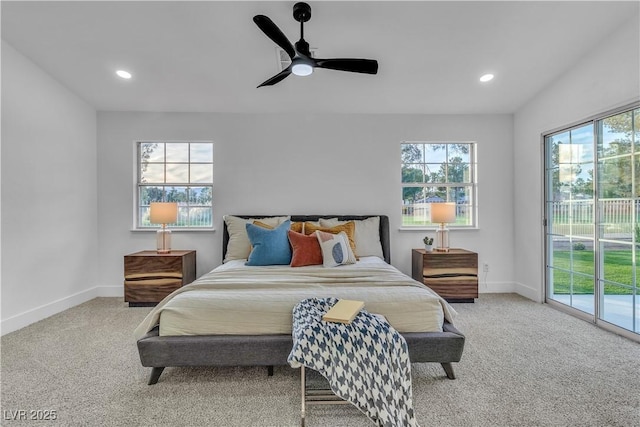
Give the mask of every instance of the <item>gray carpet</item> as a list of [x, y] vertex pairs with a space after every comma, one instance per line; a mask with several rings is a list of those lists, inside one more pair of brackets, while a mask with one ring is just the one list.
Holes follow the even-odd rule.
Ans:
[[[132, 331], [150, 309], [128, 307], [117, 298], [98, 298], [3, 337], [1, 343], [2, 425], [127, 426], [298, 426], [300, 412], [299, 370], [277, 366], [274, 377], [267, 377], [265, 368], [167, 368], [156, 386], [146, 386], [149, 370], [140, 365]], [[454, 366], [458, 379], [447, 380], [439, 364], [414, 364], [412, 372], [415, 409], [420, 426], [640, 426], [640, 345], [548, 307], [511, 294], [483, 294], [475, 304], [453, 304], [459, 314], [455, 324], [468, 337], [462, 361]], [[307, 420], [307, 426], [372, 426], [365, 416], [351, 406], [311, 406]], [[17, 411], [56, 411], [56, 421], [7, 420]]]

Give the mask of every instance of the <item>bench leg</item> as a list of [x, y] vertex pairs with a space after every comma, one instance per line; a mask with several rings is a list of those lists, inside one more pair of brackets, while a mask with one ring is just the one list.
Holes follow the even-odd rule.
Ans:
[[273, 376], [274, 374], [274, 367], [273, 365], [269, 365], [268, 367], [267, 365], [268, 371], [268, 376]]
[[306, 374], [305, 367], [301, 366], [300, 370], [301, 376], [301, 427], [305, 427], [306, 405], [305, 406], [306, 400]]
[[153, 367], [149, 379], [148, 385], [152, 385], [157, 383], [160, 376], [165, 368], [163, 367]]
[[452, 364], [449, 362], [445, 363], [441, 363], [441, 365], [445, 371], [447, 377], [452, 380], [456, 378], [453, 369]]

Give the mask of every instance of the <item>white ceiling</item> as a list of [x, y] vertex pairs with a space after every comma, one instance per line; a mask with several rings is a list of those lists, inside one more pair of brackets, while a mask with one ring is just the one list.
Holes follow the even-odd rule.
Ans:
[[[249, 1], [203, 1], [195, 2], [165, 1], [118, 2], [70, 1], [19, 2], [1, 1], [2, 38], [98, 110], [205, 112], [416, 113], [439, 114], [488, 113], [511, 113], [574, 64], [627, 19], [639, 19], [639, 1], [552, 2], [364, 1], [311, 1], [312, 18], [305, 26], [305, 39], [319, 50], [319, 57], [356, 57], [378, 59], [379, 69], [377, 76], [319, 69], [310, 77], [291, 76], [275, 86], [256, 89], [257, 85], [278, 72], [275, 45], [252, 22], [254, 14], [268, 15], [294, 44], [299, 38], [299, 24], [292, 18], [293, 1], [279, 2]], [[130, 70], [135, 77], [126, 82], [113, 74], [119, 68]], [[497, 75], [491, 83], [481, 84], [477, 79], [487, 71]]]

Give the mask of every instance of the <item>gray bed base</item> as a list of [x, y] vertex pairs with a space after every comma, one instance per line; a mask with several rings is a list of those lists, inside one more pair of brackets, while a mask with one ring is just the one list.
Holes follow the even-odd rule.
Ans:
[[[287, 359], [293, 344], [291, 335], [215, 335], [193, 336], [159, 336], [159, 328], [156, 327], [136, 342], [143, 367], [153, 367], [148, 384], [156, 384], [165, 367], [230, 366], [267, 366], [269, 375], [273, 375], [273, 367], [287, 365]], [[455, 379], [452, 363], [461, 361], [465, 338], [452, 324], [445, 322], [442, 332], [402, 333], [408, 345], [411, 363], [425, 363], [429, 362], [440, 363], [449, 379]], [[380, 215], [380, 233], [385, 261], [390, 263], [389, 224], [388, 217]], [[370, 216], [321, 215], [291, 215], [292, 221], [315, 221], [319, 218], [338, 218], [342, 220], [365, 219]], [[225, 225], [223, 239], [223, 260], [226, 252], [229, 235]], [[240, 216], [245, 218], [264, 217], [266, 215]]]
[[[273, 366], [288, 365], [287, 359], [293, 344], [291, 335], [251, 335], [247, 336], [229, 335], [188, 336], [159, 336], [157, 326], [137, 342], [140, 358], [143, 366], [153, 368], [149, 380], [148, 385], [156, 384], [165, 367], [206, 366], [267, 366], [269, 375], [273, 375]], [[465, 338], [454, 326], [446, 321], [442, 332], [402, 333], [408, 345], [411, 363], [433, 362], [441, 364], [448, 378], [455, 379], [452, 363], [460, 361], [463, 350]]]

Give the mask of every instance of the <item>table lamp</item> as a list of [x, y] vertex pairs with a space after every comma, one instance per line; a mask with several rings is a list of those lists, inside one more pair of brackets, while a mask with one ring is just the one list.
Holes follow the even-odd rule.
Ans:
[[176, 223], [178, 211], [178, 205], [174, 202], [152, 202], [150, 205], [150, 222], [154, 224], [162, 224], [162, 228], [157, 231], [157, 253], [171, 253], [171, 230], [167, 229], [166, 224]]
[[436, 231], [436, 251], [447, 252], [449, 251], [449, 231], [446, 227], [446, 224], [455, 222], [456, 218], [456, 207], [455, 203], [450, 203], [431, 203], [431, 223], [440, 223], [440, 227]]

